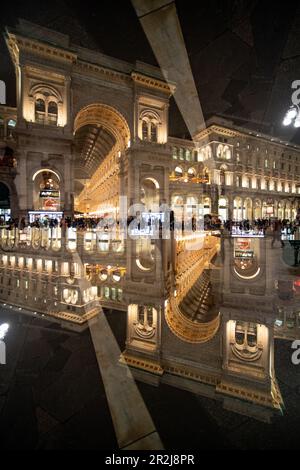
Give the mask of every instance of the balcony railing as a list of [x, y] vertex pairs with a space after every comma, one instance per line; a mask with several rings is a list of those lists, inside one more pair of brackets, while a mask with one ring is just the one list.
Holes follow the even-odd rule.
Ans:
[[125, 246], [124, 239], [120, 238], [117, 233], [113, 235], [94, 229], [85, 231], [81, 231], [71, 228], [65, 230], [59, 227], [53, 228], [46, 228], [28, 227], [23, 230], [13, 226], [11, 229], [3, 226], [0, 230], [0, 250], [7, 251], [27, 250], [30, 251], [44, 250], [57, 252], [66, 251], [71, 253], [78, 252], [85, 254], [110, 254], [120, 255], [125, 253]]

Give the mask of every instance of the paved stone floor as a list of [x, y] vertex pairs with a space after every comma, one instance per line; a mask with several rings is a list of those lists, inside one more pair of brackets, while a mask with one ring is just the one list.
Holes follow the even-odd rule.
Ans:
[[[34, 318], [17, 314], [2, 308], [0, 312], [0, 323], [9, 322], [10, 327], [6, 340], [8, 353], [6, 366], [0, 366], [0, 449], [117, 449], [117, 443], [110, 414], [89, 331], [80, 334], [63, 331], [57, 325], [40, 318]], [[139, 383], [139, 387], [166, 450], [190, 450], [234, 448], [257, 448], [262, 449], [297, 448], [300, 429], [300, 368], [292, 365], [290, 359], [290, 341], [276, 341], [276, 372], [286, 405], [285, 415], [276, 419], [271, 426], [224, 410], [220, 403], [163, 385], [158, 388]], [[107, 318], [122, 350], [124, 345], [126, 321], [124, 312], [107, 312]]]

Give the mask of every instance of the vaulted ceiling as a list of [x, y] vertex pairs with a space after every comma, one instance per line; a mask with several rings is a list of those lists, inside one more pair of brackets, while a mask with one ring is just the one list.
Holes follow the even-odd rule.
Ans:
[[76, 160], [75, 161], [75, 177], [80, 180], [91, 178], [101, 163], [112, 149], [116, 142], [114, 136], [107, 131], [103, 126], [87, 125], [79, 128], [77, 131], [74, 139]]

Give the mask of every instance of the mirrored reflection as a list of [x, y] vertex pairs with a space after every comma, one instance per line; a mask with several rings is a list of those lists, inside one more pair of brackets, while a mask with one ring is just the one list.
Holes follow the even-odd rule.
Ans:
[[[252, 403], [251, 415], [259, 419], [275, 415], [283, 410], [284, 404], [276, 378], [274, 359], [275, 339], [300, 339], [300, 292], [299, 269], [294, 259], [299, 246], [283, 232], [275, 243], [272, 235], [257, 233], [231, 233], [227, 230], [174, 234], [167, 240], [152, 240], [148, 237], [124, 240], [111, 238], [110, 233], [98, 233], [97, 229], [77, 230], [73, 228], [41, 228], [29, 227], [23, 230], [1, 228], [0, 279], [0, 297], [3, 304], [45, 315], [61, 322], [64, 327], [76, 326], [79, 331], [87, 326], [87, 321], [98, 313], [99, 305], [124, 312], [127, 324], [126, 348], [120, 361], [130, 366], [139, 379], [147, 382], [151, 373], [153, 383], [165, 382], [182, 389], [188, 379], [191, 391], [216, 396], [234, 411], [247, 414]], [[171, 271], [174, 277], [167, 291], [162, 286]], [[166, 259], [166, 246], [171, 256]]]

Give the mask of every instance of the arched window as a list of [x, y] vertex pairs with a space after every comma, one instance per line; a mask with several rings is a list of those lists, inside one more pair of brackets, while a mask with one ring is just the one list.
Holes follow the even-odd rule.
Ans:
[[58, 90], [50, 84], [40, 83], [32, 86], [29, 93], [30, 98], [32, 98], [34, 103], [35, 118], [35, 122], [46, 125], [53, 125], [57, 126], [59, 122], [62, 126], [62, 117], [60, 113], [60, 107], [63, 102], [62, 96]]
[[52, 101], [50, 101], [48, 105], [48, 122], [56, 125], [57, 123], [58, 111], [58, 107], [56, 102]]
[[219, 144], [217, 148], [217, 158], [222, 158], [223, 150], [223, 145]]
[[206, 159], [211, 159], [212, 157], [212, 151], [210, 145], [207, 145], [205, 149]]
[[227, 160], [231, 159], [231, 151], [229, 147], [227, 146], [225, 146], [224, 149], [224, 158]]
[[151, 128], [151, 142], [157, 142], [157, 124], [152, 121], [150, 124]]
[[142, 123], [142, 134], [143, 140], [148, 140], [148, 122], [145, 120], [143, 120]]
[[224, 146], [221, 144], [219, 144], [217, 148], [217, 158], [222, 159], [228, 160], [231, 159], [231, 152], [230, 148], [226, 145]]
[[46, 109], [45, 105], [45, 101], [42, 99], [40, 98], [35, 101], [35, 121], [40, 123], [44, 123], [45, 119]]
[[158, 134], [159, 116], [154, 113], [150, 112], [142, 112], [141, 117], [140, 115], [141, 123], [141, 131], [142, 135], [141, 136], [142, 140], [150, 142], [158, 142]]
[[226, 170], [222, 169], [220, 171], [220, 183], [221, 185], [225, 185], [225, 171]]

